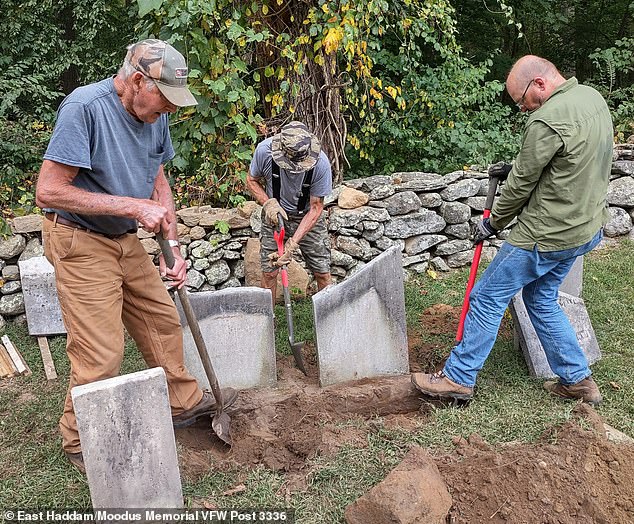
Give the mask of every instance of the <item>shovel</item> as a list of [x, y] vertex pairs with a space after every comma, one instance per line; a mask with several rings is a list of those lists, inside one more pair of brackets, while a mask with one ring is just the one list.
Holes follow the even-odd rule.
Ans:
[[[469, 296], [475, 282], [482, 251], [483, 241], [476, 245], [469, 276], [457, 331], [456, 338], [456, 343], [461, 342], [463, 336], [464, 322], [469, 309]], [[489, 218], [499, 181], [499, 177], [490, 177], [488, 191], [483, 214], [483, 219]]]
[[[194, 340], [206, 374], [216, 401], [216, 411], [212, 418], [212, 428], [217, 436], [228, 445], [232, 447], [232, 440], [230, 432], [230, 417], [223, 411], [224, 407], [224, 401], [220, 387], [214, 370], [196, 317], [192, 307], [185, 286], [177, 290], [178, 295]], [[167, 240], [160, 233], [156, 235], [167, 266], [171, 268], [174, 266], [175, 260], [174, 256]]]
[[[306, 375], [307, 375], [302, 356], [302, 350], [304, 346], [305, 342], [295, 342], [294, 337], [294, 330], [290, 294], [288, 286], [288, 274], [286, 264], [280, 268], [283, 290], [285, 307], [289, 336], [289, 342], [297, 367]], [[274, 238], [277, 244], [278, 251], [278, 255], [282, 256], [284, 249], [284, 240], [285, 232], [282, 214], [278, 214], [279, 226], [279, 232], [274, 230]]]

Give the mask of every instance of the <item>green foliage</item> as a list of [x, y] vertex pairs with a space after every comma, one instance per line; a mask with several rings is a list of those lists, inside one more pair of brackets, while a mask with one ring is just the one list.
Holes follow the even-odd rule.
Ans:
[[598, 49], [590, 55], [596, 70], [595, 76], [589, 81], [604, 95], [611, 109], [618, 140], [622, 141], [634, 132], [634, 86], [632, 82], [634, 70], [634, 38], [624, 38], [615, 42], [613, 46], [606, 49]]

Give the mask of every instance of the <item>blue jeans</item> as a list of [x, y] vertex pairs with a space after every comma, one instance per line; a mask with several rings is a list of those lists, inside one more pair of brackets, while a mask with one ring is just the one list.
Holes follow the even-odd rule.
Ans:
[[444, 367], [444, 372], [453, 382], [472, 388], [475, 384], [477, 374], [484, 364], [494, 344], [503, 315], [513, 296], [523, 288], [523, 297], [526, 308], [551, 368], [564, 385], [574, 384], [591, 375], [586, 358], [579, 344], [574, 330], [557, 301], [559, 287], [577, 258], [593, 249], [602, 239], [601, 229], [590, 242], [575, 248], [551, 252], [539, 252], [536, 247], [532, 250], [521, 249], [505, 242], [494, 259], [484, 272], [470, 294], [470, 308], [465, 320], [463, 339], [452, 351]]

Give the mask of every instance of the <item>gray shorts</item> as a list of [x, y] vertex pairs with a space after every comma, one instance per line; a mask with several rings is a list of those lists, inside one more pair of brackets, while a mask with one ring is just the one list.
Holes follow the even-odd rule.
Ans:
[[[315, 224], [311, 230], [307, 232], [300, 242], [299, 247], [309, 269], [314, 273], [330, 273], [330, 240], [323, 214]], [[273, 228], [266, 220], [263, 213], [260, 237], [261, 244], [260, 255], [262, 271], [266, 273], [277, 271], [278, 267], [270, 265], [268, 255], [277, 251], [277, 244], [273, 236]], [[284, 221], [285, 231], [284, 243], [293, 236], [304, 215], [289, 215], [289, 219]]]

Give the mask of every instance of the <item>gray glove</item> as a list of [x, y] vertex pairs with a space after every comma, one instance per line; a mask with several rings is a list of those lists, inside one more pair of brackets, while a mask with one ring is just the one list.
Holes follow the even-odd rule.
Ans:
[[504, 181], [508, 176], [513, 166], [510, 164], [503, 162], [499, 162], [494, 164], [489, 167], [488, 173], [490, 177], [499, 179], [499, 181]]
[[282, 215], [285, 220], [288, 220], [288, 217], [285, 211], [281, 206], [278, 201], [274, 198], [270, 198], [264, 202], [263, 207], [266, 219], [268, 223], [274, 226], [278, 226], [278, 213]]
[[474, 233], [474, 246], [482, 242], [486, 239], [496, 234], [497, 230], [491, 226], [489, 218], [485, 218], [478, 223], [475, 228]]

